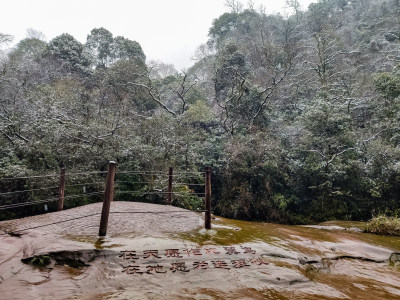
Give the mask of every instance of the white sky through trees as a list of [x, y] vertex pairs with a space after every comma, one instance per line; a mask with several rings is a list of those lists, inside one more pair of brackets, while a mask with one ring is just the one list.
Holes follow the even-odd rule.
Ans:
[[[122, 36], [140, 43], [147, 58], [174, 64], [178, 69], [187, 68], [192, 64], [191, 58], [199, 45], [207, 41], [207, 35], [213, 20], [230, 9], [224, 4], [226, 0], [115, 0], [111, 1], [101, 0], [70, 0], [66, 1], [54, 0], [12, 0], [1, 3], [2, 15], [0, 19], [0, 33], [14, 35], [14, 43], [26, 37], [26, 32], [29, 27], [42, 32], [49, 40], [63, 33], [69, 33], [82, 43], [86, 41], [87, 36], [93, 28], [103, 27], [110, 31], [114, 36]], [[256, 8], [263, 4], [267, 13], [282, 12], [285, 6], [285, 0], [253, 0]], [[316, 2], [316, 0], [299, 0], [305, 10], [311, 2]], [[246, 7], [248, 1], [244, 0], [240, 2]]]

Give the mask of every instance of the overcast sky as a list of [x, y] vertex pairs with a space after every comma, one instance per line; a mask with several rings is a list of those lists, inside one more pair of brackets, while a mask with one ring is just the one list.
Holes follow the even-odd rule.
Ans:
[[[114, 36], [123, 36], [140, 43], [148, 59], [160, 60], [166, 63], [172, 63], [179, 69], [189, 67], [192, 63], [191, 58], [196, 48], [201, 44], [207, 41], [207, 35], [213, 20], [230, 9], [224, 5], [226, 0], [84, 0], [8, 0], [1, 3], [0, 32], [13, 35], [16, 42], [26, 37], [26, 29], [31, 28], [40, 31], [45, 35], [48, 41], [63, 33], [69, 33], [82, 43], [86, 41], [87, 36], [93, 28], [103, 27], [110, 31]], [[262, 4], [268, 13], [281, 12], [285, 6], [285, 0], [253, 0], [257, 7]], [[315, 0], [299, 0], [305, 9], [312, 2], [318, 2]], [[247, 0], [243, 1], [246, 7]]]

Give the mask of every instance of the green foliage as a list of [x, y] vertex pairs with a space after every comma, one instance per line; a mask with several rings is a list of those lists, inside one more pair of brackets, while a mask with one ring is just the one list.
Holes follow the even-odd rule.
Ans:
[[389, 100], [393, 100], [399, 96], [400, 96], [400, 75], [396, 73], [397, 74], [394, 74], [385, 72], [383, 73], [378, 74], [380, 75], [375, 76], [375, 83], [377, 88], [384, 96], [386, 98]]
[[210, 36], [214, 39], [217, 44], [221, 42], [229, 33], [231, 31], [236, 27], [237, 19], [238, 17], [236, 13], [225, 13], [218, 18], [213, 20], [212, 26], [209, 30], [209, 36]]
[[51, 260], [50, 256], [46, 255], [38, 255], [40, 256], [35, 256], [28, 260], [28, 264], [29, 264], [40, 267], [44, 267], [48, 266], [51, 262]]
[[212, 110], [209, 106], [207, 106], [206, 102], [201, 100], [197, 100], [196, 102], [189, 106], [189, 109], [187, 110], [183, 116], [183, 120], [187, 123], [191, 124], [198, 123], [205, 124], [203, 125], [209, 124], [214, 121], [215, 116]]
[[12, 55], [14, 55], [24, 57], [36, 58], [43, 54], [43, 53], [46, 49], [47, 45], [46, 42], [36, 38], [25, 38], [18, 43], [13, 51]]
[[383, 215], [379, 215], [379, 216], [372, 218], [366, 225], [364, 231], [370, 233], [380, 234], [381, 235], [400, 236], [400, 218], [396, 217], [390, 217]]
[[92, 29], [87, 38], [86, 46], [95, 60], [95, 66], [98, 68], [106, 68], [116, 61], [123, 60], [131, 60], [144, 64], [146, 57], [139, 43], [120, 36], [114, 38], [112, 33], [103, 27]]
[[50, 55], [60, 60], [62, 65], [65, 65], [75, 70], [82, 71], [87, 71], [87, 69], [91, 63], [89, 56], [85, 53], [83, 45], [79, 42], [70, 34], [65, 33], [50, 41], [48, 45], [48, 51]]
[[108, 67], [111, 61], [112, 57], [112, 49], [113, 37], [112, 33], [105, 28], [101, 27], [102, 28], [96, 28], [92, 29], [90, 33], [87, 37], [86, 47], [92, 51], [92, 55], [96, 58], [96, 67]]
[[184, 208], [190, 210], [196, 211], [200, 211], [204, 209], [204, 199], [199, 197], [194, 194], [193, 195], [194, 190], [192, 191], [188, 188], [190, 187], [186, 185], [182, 185], [174, 188], [174, 193], [176, 193], [174, 196], [173, 201], [173, 205]]
[[137, 59], [143, 62], [147, 59], [139, 43], [135, 41], [132, 41], [121, 36], [118, 36], [114, 38], [113, 42], [113, 46], [112, 50], [114, 59], [118, 59], [133, 60]]

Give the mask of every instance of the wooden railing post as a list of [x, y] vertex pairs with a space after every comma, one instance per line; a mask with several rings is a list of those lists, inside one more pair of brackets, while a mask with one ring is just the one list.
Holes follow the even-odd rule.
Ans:
[[205, 177], [205, 229], [211, 229], [211, 168], [209, 167], [206, 168]]
[[173, 169], [171, 166], [169, 169], [169, 174], [168, 189], [167, 200], [167, 204], [170, 205], [172, 204], [172, 197], [173, 189], [172, 185], [173, 181]]
[[65, 192], [65, 174], [66, 170], [65, 168], [61, 168], [60, 178], [59, 185], [59, 194], [58, 207], [57, 211], [62, 211], [63, 209], [64, 198]]
[[114, 189], [114, 180], [115, 174], [116, 164], [114, 161], [110, 161], [108, 165], [108, 170], [107, 175], [106, 184], [103, 201], [102, 211], [99, 232], [99, 236], [106, 236], [109, 214], [110, 210], [110, 206], [113, 199]]

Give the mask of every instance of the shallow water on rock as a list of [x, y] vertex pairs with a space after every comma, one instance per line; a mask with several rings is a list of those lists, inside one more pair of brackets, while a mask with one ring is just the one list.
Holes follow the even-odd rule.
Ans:
[[[0, 234], [0, 296], [5, 299], [398, 299], [400, 295], [400, 269], [397, 262], [389, 262], [392, 253], [400, 252], [400, 238], [379, 236], [344, 229], [355, 227], [362, 228], [362, 223], [324, 223], [317, 227], [291, 226], [232, 220], [218, 217], [213, 220], [213, 228], [209, 230], [202, 229], [203, 216], [176, 208], [141, 203], [115, 202], [112, 209], [144, 213], [138, 214], [110, 214], [110, 225], [107, 237], [97, 237], [99, 217], [66, 222], [56, 225], [45, 226], [55, 220], [68, 220], [72, 215], [79, 216], [95, 212], [98, 208], [93, 205], [51, 214], [7, 222], [0, 222], [0, 230], [13, 232], [21, 235]], [[50, 264], [36, 266], [28, 263], [48, 259]], [[163, 212], [170, 210], [170, 214], [145, 213], [151, 210]]]

